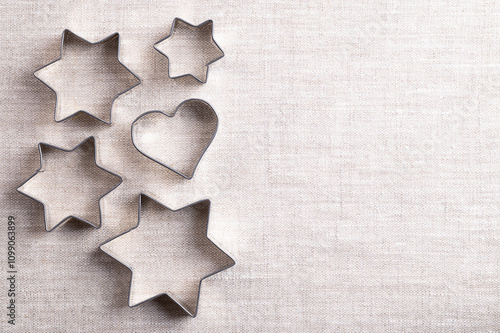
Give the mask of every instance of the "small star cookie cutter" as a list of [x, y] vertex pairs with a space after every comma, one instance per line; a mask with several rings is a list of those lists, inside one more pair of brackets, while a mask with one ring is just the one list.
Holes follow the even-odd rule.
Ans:
[[[213, 20], [207, 20], [202, 23], [198, 25], [193, 25], [179, 18], [175, 18], [172, 25], [170, 34], [153, 45], [155, 49], [169, 60], [168, 69], [168, 76], [173, 79], [175, 79], [190, 76], [197, 80], [199, 82], [203, 84], [207, 82], [208, 77], [209, 65], [224, 57], [224, 52], [214, 40], [213, 27]], [[214, 49], [219, 51], [220, 55], [204, 63], [204, 71], [202, 79], [198, 77], [193, 73], [188, 73], [180, 75], [174, 76], [171, 75], [170, 66], [171, 68], [171, 60], [164, 50], [162, 50], [162, 44], [169, 38], [173, 37], [178, 29], [180, 29], [179, 27], [188, 29], [193, 30], [200, 30], [204, 28], [210, 28], [210, 42]]]
[[[40, 166], [38, 170], [21, 184], [17, 189], [18, 192], [42, 204], [44, 209], [44, 218], [46, 231], [50, 232], [59, 226], [73, 219], [83, 222], [97, 229], [101, 227], [102, 216], [101, 201], [103, 198], [117, 187], [123, 182], [123, 178], [117, 174], [102, 168], [97, 162], [97, 152], [95, 138], [92, 136], [87, 138], [72, 149], [64, 149], [45, 143], [39, 143], [38, 148], [40, 156]], [[27, 193], [30, 192], [23, 188], [36, 176], [44, 172], [44, 166], [43, 153], [48, 149], [55, 149], [63, 152], [70, 153], [90, 144], [92, 146], [95, 165], [101, 170], [119, 179], [119, 181], [107, 191], [98, 197], [99, 220], [99, 224], [97, 225], [84, 218], [71, 214], [66, 216], [56, 223], [49, 225], [49, 221], [47, 205], [40, 199], [32, 195]]]
[[[128, 306], [131, 308], [162, 296], [167, 296], [184, 310], [191, 317], [196, 317], [198, 312], [201, 286], [203, 280], [211, 276], [221, 272], [235, 265], [236, 261], [212, 241], [208, 235], [210, 208], [210, 199], [201, 200], [184, 207], [174, 210], [172, 210], [144, 193], [140, 193], [139, 196], [138, 222], [136, 226], [131, 229], [116, 236], [106, 241], [99, 246], [100, 249], [125, 266], [131, 271], [131, 276], [129, 292], [129, 301]], [[120, 237], [125, 235], [139, 228], [141, 220], [141, 212], [144, 199], [150, 200], [173, 213], [179, 212], [185, 209], [200, 207], [207, 210], [205, 229], [206, 230], [204, 234], [208, 240], [220, 253], [222, 255], [229, 260], [229, 264], [201, 277], [199, 280], [198, 288], [196, 298], [196, 304], [193, 310], [191, 309], [167, 291], [159, 292], [152, 296], [138, 302], [132, 303], [133, 293], [134, 269], [131, 263], [123, 261], [125, 259], [119, 259], [119, 256], [109, 244]], [[162, 236], [155, 233], [155, 236], [160, 237]]]
[[[62, 122], [80, 113], [86, 114], [107, 124], [111, 124], [112, 113], [111, 113], [115, 100], [120, 96], [137, 86], [141, 83], [141, 79], [136, 75], [120, 60], [119, 56], [120, 52], [119, 33], [115, 33], [99, 41], [93, 43], [79, 36], [67, 29], [62, 32], [60, 56], [55, 60], [37, 69], [33, 74], [39, 80], [51, 90], [56, 96], [55, 110], [54, 117], [55, 122]], [[113, 52], [116, 48], [116, 60], [126, 71], [132, 75], [137, 82], [130, 85], [126, 88], [117, 92], [110, 101], [110, 108], [109, 121], [92, 113], [88, 110], [80, 109], [80, 107], [76, 107], [77, 110], [69, 115], [59, 119], [58, 114], [61, 108], [60, 97], [55, 88], [54, 88], [40, 76], [42, 71], [48, 68], [64, 58], [65, 43], [72, 38], [75, 39], [79, 42], [83, 42], [88, 46], [92, 46], [100, 44], [104, 44], [108, 42], [113, 43], [115, 39], [116, 46], [112, 44]], [[78, 80], [78, 78], [73, 78], [74, 80]]]

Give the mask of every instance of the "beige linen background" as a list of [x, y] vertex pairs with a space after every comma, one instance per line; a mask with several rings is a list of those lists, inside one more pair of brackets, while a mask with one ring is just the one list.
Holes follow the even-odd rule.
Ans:
[[[4, 0], [0, 6], [2, 142], [0, 216], [4, 227], [0, 301], [1, 331], [34, 332], [271, 332], [500, 331], [500, 3], [493, 1], [231, 1], [34, 1]], [[149, 302], [130, 310], [127, 305], [130, 271], [98, 249], [99, 244], [136, 225], [138, 193], [145, 192], [174, 209], [205, 198], [212, 199], [211, 235], [237, 262], [236, 266], [203, 282], [198, 318], [183, 317], [177, 307], [167, 300]], [[59, 56], [60, 36], [65, 27], [93, 43], [119, 31], [121, 60], [144, 82], [115, 101], [111, 127], [81, 116], [57, 124], [53, 122], [55, 95], [31, 74]], [[43, 206], [14, 190], [39, 167], [38, 141], [70, 149], [90, 135], [97, 137], [100, 165], [123, 176], [125, 182], [103, 200], [103, 224], [101, 230], [70, 223], [48, 234], [44, 229]], [[171, 113], [179, 103], [191, 97], [207, 100], [219, 115], [219, 130], [192, 180], [186, 181], [138, 153], [131, 144], [130, 125], [137, 116], [152, 109]], [[171, 80], [166, 75], [166, 61], [152, 46], [167, 35], [175, 16], [197, 24], [213, 18], [215, 38], [227, 56], [212, 65], [206, 86]], [[9, 214], [17, 218], [17, 325], [7, 325], [6, 221]]]

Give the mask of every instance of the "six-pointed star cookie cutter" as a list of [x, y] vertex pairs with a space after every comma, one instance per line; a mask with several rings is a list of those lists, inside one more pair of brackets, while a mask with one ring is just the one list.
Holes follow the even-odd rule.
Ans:
[[[39, 143], [38, 147], [40, 158], [40, 166], [38, 170], [18, 187], [17, 191], [42, 204], [44, 209], [44, 218], [46, 229], [46, 231], [50, 232], [71, 219], [75, 219], [83, 222], [97, 229], [99, 229], [102, 225], [102, 218], [101, 199], [103, 198], [117, 187], [123, 182], [123, 178], [117, 174], [103, 168], [97, 162], [97, 152], [95, 139], [92, 135], [84, 140], [72, 149], [65, 149], [44, 143]], [[47, 211], [45, 203], [34, 197], [26, 193], [21, 191], [21, 188], [38, 174], [43, 171], [44, 166], [43, 163], [43, 151], [48, 148], [53, 148], [65, 152], [72, 152], [89, 143], [93, 144], [94, 151], [94, 160], [97, 167], [102, 170], [120, 179], [119, 182], [110, 188], [107, 192], [100, 196], [98, 200], [99, 208], [99, 218], [100, 224], [97, 226], [83, 218], [71, 214], [62, 219], [59, 223], [55, 224], [52, 228], [48, 228], [48, 223]]]
[[103, 251], [128, 268], [132, 273], [129, 290], [129, 295], [131, 295], [132, 290], [133, 268], [132, 266], [117, 258], [102, 248], [106, 244], [122, 236], [139, 227], [141, 219], [141, 211], [143, 196], [149, 200], [152, 200], [168, 209], [172, 212], [177, 212], [190, 207], [196, 206], [200, 204], [207, 203], [208, 205], [208, 211], [205, 235], [208, 240], [225, 255], [231, 260], [231, 264], [204, 276], [200, 280], [196, 300], [196, 305], [194, 311], [191, 311], [180, 302], [166, 292], [161, 293], [152, 297], [145, 299], [145, 300], [133, 305], [128, 304], [130, 308], [132, 308], [162, 296], [167, 296], [184, 310], [187, 314], [193, 318], [197, 316], [199, 305], [200, 294], [202, 281], [207, 278], [234, 266], [236, 263], [232, 257], [213, 242], [208, 235], [210, 210], [210, 205], [211, 203], [209, 199], [200, 200], [191, 204], [175, 210], [170, 209], [144, 193], [140, 193], [139, 196], [138, 222], [136, 226], [106, 241], [98, 247]]
[[[213, 26], [213, 20], [207, 20], [198, 25], [193, 25], [179, 18], [175, 18], [172, 25], [169, 35], [154, 44], [154, 48], [160, 53], [164, 56], [170, 61], [168, 55], [161, 51], [158, 47], [159, 44], [163, 42], [170, 37], [173, 36], [176, 30], [178, 23], [180, 23], [191, 29], [197, 29], [207, 24]], [[205, 80], [200, 79], [191, 73], [175, 76], [171, 76], [170, 71], [170, 62], [168, 68], [168, 76], [173, 79], [175, 79], [190, 76], [197, 80], [199, 83], [205, 84], [208, 79], [209, 65], [224, 57], [224, 52], [219, 46], [214, 39], [213, 28], [211, 31], [211, 41], [212, 45], [219, 49], [221, 51], [221, 55], [204, 64], [207, 68], [205, 78]]]
[[[92, 135], [72, 149], [64, 149], [45, 143], [39, 143], [38, 147], [40, 156], [40, 168], [17, 188], [19, 192], [42, 204], [44, 208], [44, 217], [47, 231], [51, 231], [72, 218], [79, 220], [97, 228], [101, 227], [102, 223], [97, 227], [90, 222], [77, 216], [69, 215], [51, 229], [47, 230], [47, 211], [44, 202], [20, 191], [23, 186], [40, 172], [43, 171], [43, 157], [42, 153], [45, 148], [54, 148], [66, 152], [71, 152], [79, 148], [90, 140], [94, 146], [94, 157], [96, 166], [101, 169], [120, 179], [119, 182], [108, 191], [99, 197], [99, 218], [102, 222], [102, 212], [100, 204], [102, 198], [112, 191], [123, 182], [123, 178], [117, 174], [109, 171], [101, 167], [97, 162], [97, 152], [95, 139]], [[183, 309], [188, 314], [192, 317], [196, 317], [199, 305], [201, 282], [205, 279], [235, 265], [235, 261], [224, 251], [213, 242], [208, 236], [208, 223], [209, 212], [207, 214], [206, 237], [224, 254], [231, 260], [231, 264], [223, 268], [204, 276], [200, 280], [196, 300], [196, 306], [194, 311], [190, 311], [184, 306], [173, 298], [170, 298]], [[36, 72], [53, 64], [62, 59], [63, 53], [63, 46], [66, 39], [70, 34], [91, 45], [103, 43], [113, 38], [120, 38], [118, 33], [113, 34], [97, 42], [92, 43], [76, 35], [65, 28], [62, 35], [60, 57], [48, 64], [39, 68], [34, 72], [34, 76], [38, 78]], [[204, 81], [191, 74], [185, 74], [180, 76], [172, 77], [169, 70], [169, 77], [173, 79], [187, 76], [191, 76], [201, 83], [206, 83], [208, 75], [209, 65], [223, 57], [224, 53], [215, 41], [213, 37], [213, 29], [211, 35], [211, 42], [222, 52], [222, 55], [204, 65], [207, 67]], [[207, 20], [196, 27], [179, 18], [175, 18], [169, 35], [154, 45], [156, 50], [168, 58], [168, 56], [157, 49], [156, 45], [168, 38], [175, 32], [175, 25], [176, 21], [182, 22], [191, 27], [196, 28], [208, 24], [213, 25], [213, 20]], [[114, 102], [119, 96], [140, 84], [142, 80], [137, 76], [124, 64], [119, 60], [120, 44], [118, 41], [117, 59], [119, 63], [133, 75], [138, 81], [137, 83], [120, 92], [114, 97], [111, 105], [111, 109]], [[205, 202], [210, 206], [210, 200], [205, 199], [173, 211], [173, 212]], [[80, 110], [74, 113], [84, 113], [89, 115], [108, 124], [111, 123], [111, 115], [109, 123], [102, 119], [84, 110]], [[195, 167], [196, 168], [206, 150], [212, 141], [216, 133], [218, 124], [207, 146], [201, 155]], [[131, 229], [132, 230], [138, 227], [140, 222], [141, 202], [143, 196], [150, 197], [141, 193], [139, 197], [139, 218], [137, 226]], [[58, 105], [57, 91], [43, 81], [39, 80], [55, 93], [56, 97], [56, 103], [55, 110], [57, 113]], [[192, 177], [187, 177], [168, 166], [158, 161], [156, 161], [184, 177], [190, 179]], [[138, 305], [163, 295], [171, 296], [165, 293], [153, 297], [133, 306]], [[73, 116], [74, 114], [59, 120], [54, 116], [55, 122], [61, 122]], [[129, 230], [100, 245], [100, 247], [106, 243], [130, 231]], [[207, 105], [213, 112], [217, 120], [215, 112], [208, 103], [201, 101]], [[186, 102], [186, 101], [178, 106], [176, 110]], [[132, 268], [122, 263], [132, 271]]]
[[[140, 78], [131, 71], [119, 58], [120, 52], [121, 47], [119, 41], [119, 33], [115, 33], [99, 41], [93, 43], [79, 36], [67, 29], [62, 32], [60, 57], [46, 65], [43, 66], [34, 71], [33, 75], [51, 90], [53, 91], [56, 96], [55, 112], [54, 117], [55, 122], [62, 122], [72, 117], [78, 113], [82, 113], [86, 114], [103, 122], [107, 124], [111, 124], [112, 114], [112, 108], [115, 101], [118, 97], [137, 86], [142, 82]], [[43, 69], [48, 67], [59, 61], [63, 59], [63, 50], [65, 42], [67, 41], [69, 37], [73, 37], [77, 38], [85, 43], [90, 45], [94, 45], [103, 44], [112, 39], [116, 38], [118, 39], [117, 52], [117, 59], [120, 64], [127, 70], [137, 79], [137, 83], [136, 83], [121, 91], [116, 94], [113, 99], [111, 103], [110, 118], [109, 122], [85, 110], [77, 110], [75, 113], [57, 121], [57, 115], [59, 104], [59, 99], [57, 91], [48, 84], [39, 78], [36, 73]]]

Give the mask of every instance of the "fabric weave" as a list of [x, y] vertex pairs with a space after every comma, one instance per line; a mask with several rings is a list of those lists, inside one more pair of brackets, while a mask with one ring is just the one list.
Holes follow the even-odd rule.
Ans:
[[[7, 249], [7, 216], [16, 217], [17, 270], [16, 327], [9, 327], [6, 314], [1, 316], [0, 331], [33, 332], [387, 332], [500, 331], [500, 51], [500, 3], [493, 1], [285, 1], [204, 1], [56, 0], [32, 1], [4, 0], [0, 6], [1, 89], [0, 217], [5, 234], [0, 236], [0, 248]], [[130, 275], [128, 269], [98, 249], [101, 243], [137, 225], [137, 197], [142, 191], [173, 210], [203, 199], [211, 199], [210, 237], [236, 260], [236, 266], [203, 281], [197, 318], [189, 318], [169, 300], [151, 301], [132, 309], [127, 306]], [[111, 126], [82, 115], [54, 123], [55, 95], [32, 75], [35, 70], [59, 57], [61, 32], [66, 28], [93, 43], [119, 31], [121, 61], [142, 79], [142, 84], [119, 97], [113, 104]], [[39, 167], [37, 144], [42, 141], [68, 150], [89, 136], [96, 136], [98, 165], [123, 177], [123, 183], [102, 200], [102, 229], [71, 223], [49, 233], [45, 231], [42, 206], [14, 190]], [[218, 132], [190, 181], [141, 155], [131, 143], [130, 125], [141, 114], [155, 109], [172, 114], [178, 104], [191, 97], [206, 100], [218, 114]], [[226, 56], [211, 65], [206, 85], [185, 79], [168, 79], [167, 60], [152, 45], [168, 35], [175, 16], [195, 24], [213, 19], [214, 37]], [[0, 278], [0, 306], [7, 311], [7, 254], [5, 249]]]

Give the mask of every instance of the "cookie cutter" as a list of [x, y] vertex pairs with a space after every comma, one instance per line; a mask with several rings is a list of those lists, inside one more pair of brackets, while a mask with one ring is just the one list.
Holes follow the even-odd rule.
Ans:
[[[97, 152], [95, 138], [92, 135], [84, 140], [72, 149], [64, 149], [45, 143], [39, 143], [38, 148], [40, 156], [40, 166], [38, 170], [21, 184], [16, 190], [20, 193], [42, 204], [44, 209], [44, 218], [46, 231], [49, 232], [72, 219], [75, 219], [83, 222], [97, 229], [101, 228], [102, 222], [101, 199], [111, 192], [123, 182], [123, 178], [117, 174], [102, 168], [97, 162]], [[92, 143], [94, 150], [94, 161], [96, 166], [100, 169], [120, 179], [118, 180], [120, 181], [104, 194], [100, 196], [98, 200], [99, 206], [99, 223], [98, 227], [85, 219], [73, 215], [69, 215], [64, 218], [58, 223], [51, 228], [49, 228], [48, 223], [46, 204], [42, 201], [22, 191], [22, 187], [35, 177], [38, 173], [43, 172], [43, 153], [44, 149], [56, 149], [65, 152], [72, 152], [88, 143]]]
[[[209, 277], [232, 267], [236, 264], [235, 260], [224, 251], [211, 240], [208, 235], [210, 208], [211, 203], [209, 199], [204, 199], [178, 209], [172, 210], [144, 193], [140, 193], [139, 196], [138, 222], [136, 226], [106, 241], [99, 246], [100, 249], [129, 269], [131, 273], [129, 292], [129, 307], [132, 308], [162, 296], [166, 296], [183, 309], [187, 314], [193, 318], [197, 316], [199, 305], [201, 286], [203, 280]], [[194, 311], [191, 311], [166, 292], [160, 293], [152, 297], [150, 297], [134, 305], [130, 305], [130, 296], [132, 292], [132, 285], [134, 270], [132, 266], [117, 258], [105, 250], [103, 246], [112, 241], [138, 228], [141, 220], [141, 210], [143, 197], [153, 201], [173, 212], [177, 212], [190, 207], [205, 203], [208, 205], [207, 219], [205, 237], [223, 254], [231, 260], [231, 264], [223, 268], [209, 274], [205, 275], [201, 278], [198, 286], [198, 290], [196, 298], [196, 305]]]
[[[62, 122], [80, 113], [83, 113], [88, 115], [107, 124], [111, 124], [113, 104], [118, 97], [142, 83], [142, 80], [136, 75], [120, 60], [119, 56], [120, 52], [119, 33], [115, 33], [97, 42], [91, 42], [79, 36], [67, 29], [65, 29], [62, 34], [61, 42], [60, 57], [46, 65], [43, 66], [34, 71], [33, 75], [46, 86], [56, 95], [56, 99], [54, 119], [55, 122]], [[115, 95], [111, 102], [110, 118], [109, 122], [85, 110], [79, 110], [64, 118], [57, 121], [57, 112], [59, 108], [59, 99], [57, 91], [44, 81], [37, 76], [37, 72], [38, 72], [50, 66], [59, 61], [63, 58], [63, 53], [65, 42], [71, 37], [90, 45], [94, 45], [103, 44], [113, 39], [117, 38], [117, 47], [116, 51], [118, 63], [122, 65], [129, 73], [133, 75], [138, 82], [119, 92]]]
[[[211, 144], [217, 132], [218, 128], [218, 117], [215, 111], [209, 103], [203, 100], [199, 99], [187, 99], [179, 104], [172, 115], [169, 115], [164, 112], [158, 110], [145, 112], [138, 117], [132, 122], [131, 129], [132, 142], [134, 146], [141, 154], [167, 168], [179, 175], [187, 179], [192, 179], [197, 168], [203, 156]], [[143, 117], [150, 114], [161, 114], [166, 116], [170, 118], [174, 118], [177, 113], [178, 113], [179, 109], [188, 104], [199, 104], [199, 107], [203, 108], [206, 112], [210, 112], [211, 116], [215, 117], [215, 127], [213, 133], [211, 137], [207, 142], [205, 147], [202, 152], [201, 152], [197, 161], [192, 168], [192, 172], [189, 174], [184, 173], [175, 169], [175, 168], [160, 160], [149, 155], [139, 148], [135, 141], [134, 136], [134, 127], [139, 120]]]
[[[172, 26], [169, 35], [154, 44], [154, 48], [161, 54], [169, 59], [168, 70], [168, 75], [171, 79], [175, 79], [190, 76], [197, 80], [199, 83], [205, 84], [208, 79], [209, 65], [224, 57], [224, 52], [216, 42], [214, 39], [213, 28], [213, 20], [207, 20], [198, 25], [193, 25], [184, 20], [178, 18], [174, 18]], [[210, 36], [212, 45], [220, 51], [221, 55], [210, 61], [205, 64], [206, 69], [205, 76], [204, 80], [197, 77], [191, 73], [184, 74], [176, 76], [171, 76], [170, 71], [170, 59], [167, 54], [160, 50], [158, 46], [170, 37], [174, 35], [176, 30], [179, 23], [184, 25], [189, 28], [193, 30], [202, 28], [208, 24], [211, 30]]]

